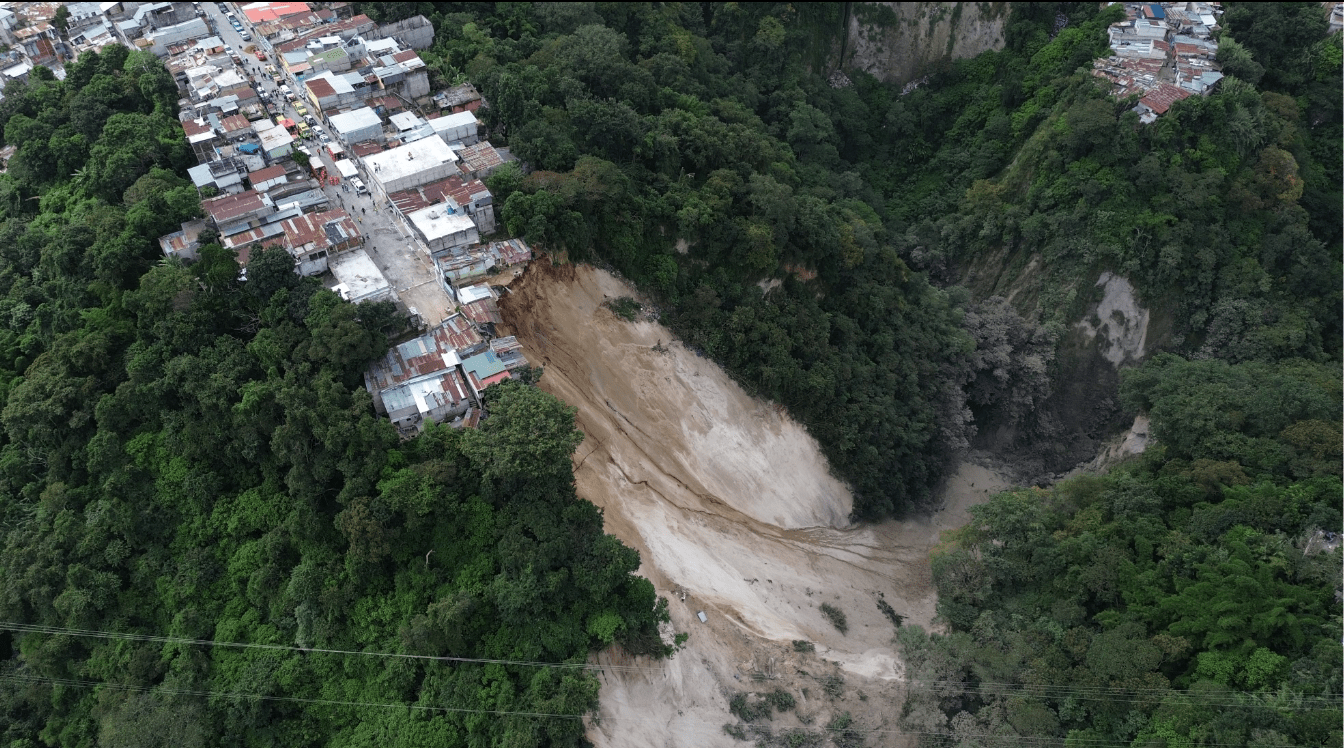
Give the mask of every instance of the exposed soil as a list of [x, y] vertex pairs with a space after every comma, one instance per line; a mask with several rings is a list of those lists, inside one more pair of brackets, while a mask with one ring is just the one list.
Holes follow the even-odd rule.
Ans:
[[[517, 334], [531, 362], [546, 367], [540, 386], [578, 409], [577, 421], [586, 436], [574, 458], [578, 494], [604, 509], [606, 530], [641, 552], [642, 572], [671, 600], [674, 629], [692, 634], [686, 648], [667, 663], [638, 660], [649, 671], [604, 673], [600, 719], [588, 731], [597, 746], [736, 745], [721, 727], [731, 721], [727, 702], [736, 691], [789, 690], [798, 701], [797, 712], [775, 718], [773, 727], [820, 727], [837, 711], [849, 710], [871, 734], [868, 745], [899, 744], [893, 721], [899, 711], [900, 661], [891, 643], [895, 628], [875, 604], [879, 595], [909, 622], [929, 626], [936, 605], [927, 558], [941, 531], [964, 524], [968, 507], [1007, 485], [998, 472], [965, 463], [945, 489], [946, 508], [923, 521], [850, 526], [851, 496], [832, 475], [814, 440], [775, 406], [751, 398], [716, 365], [683, 347], [663, 326], [648, 320], [625, 322], [601, 305], [607, 298], [638, 295], [632, 288], [599, 269], [537, 261], [511, 283], [501, 302], [505, 334]], [[824, 601], [846, 613], [849, 633], [840, 634], [818, 608]], [[835, 674], [847, 681], [839, 696], [826, 696], [818, 678]], [[792, 640], [814, 641], [816, 653], [795, 653]]]

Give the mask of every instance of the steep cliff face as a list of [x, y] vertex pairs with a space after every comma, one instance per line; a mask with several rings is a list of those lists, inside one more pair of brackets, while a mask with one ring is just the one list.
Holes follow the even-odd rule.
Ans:
[[847, 37], [845, 41], [844, 68], [861, 70], [885, 82], [904, 83], [922, 75], [931, 64], [945, 57], [956, 59], [972, 57], [984, 51], [1002, 48], [1008, 12], [1007, 3], [937, 2], [856, 2], [849, 5]]

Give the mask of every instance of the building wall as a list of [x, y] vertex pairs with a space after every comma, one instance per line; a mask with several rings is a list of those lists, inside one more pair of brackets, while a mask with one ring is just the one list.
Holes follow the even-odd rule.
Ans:
[[428, 49], [433, 44], [434, 26], [421, 14], [395, 23], [381, 25], [376, 31], [366, 36], [372, 39], [394, 38], [404, 45], [416, 50]]
[[452, 162], [447, 162], [395, 178], [385, 182], [378, 172], [370, 169], [366, 170], [369, 177], [382, 192], [381, 196], [385, 201], [389, 194], [398, 192], [445, 179], [458, 173], [457, 167]]
[[308, 276], [319, 275], [326, 272], [328, 268], [328, 252], [325, 250], [321, 250], [307, 255], [300, 256], [297, 264], [296, 271], [303, 276]]

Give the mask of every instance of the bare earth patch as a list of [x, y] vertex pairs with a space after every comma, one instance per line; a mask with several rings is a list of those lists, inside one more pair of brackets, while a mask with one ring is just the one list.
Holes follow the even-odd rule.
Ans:
[[[586, 435], [575, 456], [577, 493], [604, 509], [606, 530], [641, 552], [643, 573], [670, 599], [675, 630], [692, 634], [686, 648], [668, 663], [621, 659], [618, 653], [603, 653], [600, 661], [642, 665], [653, 670], [604, 672], [600, 716], [588, 733], [598, 746], [741, 745], [721, 729], [731, 718], [727, 701], [738, 691], [789, 690], [799, 702], [795, 711], [776, 717], [772, 727], [803, 727], [799, 714], [816, 729], [838, 711], [849, 710], [873, 735], [868, 745], [894, 745], [901, 667], [892, 643], [894, 628], [875, 603], [879, 595], [908, 622], [929, 626], [935, 603], [927, 558], [941, 531], [965, 523], [966, 508], [1007, 485], [990, 469], [967, 463], [948, 483], [945, 510], [921, 521], [850, 526], [851, 496], [832, 475], [814, 440], [774, 405], [751, 398], [715, 364], [690, 352], [654, 321], [624, 322], [601, 305], [605, 299], [638, 294], [611, 274], [585, 266], [553, 266], [543, 258], [511, 282], [501, 305], [507, 334], [517, 334], [531, 362], [546, 367], [540, 387], [578, 408], [577, 423]], [[844, 612], [849, 630], [843, 636], [818, 609], [824, 601]], [[841, 696], [825, 695], [821, 679], [838, 675], [846, 680]], [[816, 653], [794, 652], [793, 640], [815, 641]]]

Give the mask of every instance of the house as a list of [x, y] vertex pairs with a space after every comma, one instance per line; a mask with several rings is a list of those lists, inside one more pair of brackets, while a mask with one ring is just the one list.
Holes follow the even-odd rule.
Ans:
[[392, 115], [389, 119], [390, 124], [396, 129], [399, 137], [404, 137], [406, 133], [409, 133], [426, 122], [413, 112], [402, 112], [397, 114]]
[[395, 299], [392, 288], [375, 263], [361, 247], [350, 251], [328, 257], [328, 269], [337, 282], [332, 289], [344, 299], [353, 303], [359, 303]]
[[339, 75], [328, 70], [306, 79], [303, 84], [306, 91], [305, 95], [319, 111], [355, 103], [356, 99], [355, 88], [346, 77]]
[[496, 226], [492, 195], [486, 185], [478, 179], [466, 180], [459, 176], [454, 176], [445, 180], [425, 186], [421, 189], [428, 203], [448, 202], [461, 211], [472, 217], [481, 235], [487, 235], [494, 232]]
[[523, 354], [521, 345], [515, 336], [497, 337], [490, 341], [490, 349], [506, 368], [511, 370], [526, 367], [529, 363]]
[[343, 208], [325, 212], [304, 214], [282, 221], [285, 248], [296, 260], [296, 272], [305, 276], [317, 275], [327, 271], [329, 264], [328, 256], [362, 247], [363, 240], [354, 220]]
[[465, 111], [475, 111], [481, 105], [481, 96], [471, 83], [463, 83], [438, 94], [434, 96], [434, 101], [439, 108], [455, 113]]
[[212, 160], [215, 154], [215, 148], [220, 142], [219, 137], [212, 126], [207, 123], [202, 117], [181, 122], [187, 140], [198, 162], [203, 163]]
[[254, 24], [270, 21], [275, 21], [288, 16], [311, 12], [309, 4], [305, 2], [254, 2], [244, 5], [240, 9], [248, 22]]
[[383, 141], [382, 120], [373, 110], [366, 106], [352, 111], [330, 116], [328, 120], [332, 130], [338, 139], [348, 147], [358, 143], [371, 140]]
[[419, 337], [393, 347], [384, 358], [370, 365], [365, 373], [365, 386], [372, 396], [377, 411], [388, 416], [399, 431], [405, 434], [420, 430], [427, 421], [441, 422], [465, 413], [470, 404], [470, 391], [458, 369], [460, 358], [452, 343], [451, 331], [445, 323]]
[[261, 149], [270, 160], [281, 159], [289, 156], [293, 146], [294, 138], [285, 128], [264, 118], [252, 124], [260, 141]]
[[452, 346], [460, 355], [467, 356], [473, 355], [486, 349], [486, 343], [473, 323], [458, 312], [446, 318], [442, 324]]
[[380, 25], [374, 33], [383, 38], [393, 38], [400, 44], [415, 50], [423, 50], [432, 46], [435, 31], [431, 22], [422, 15], [418, 15], [395, 22]]
[[456, 154], [442, 141], [434, 138], [428, 138], [365, 157], [365, 170], [372, 183], [372, 187], [381, 199], [386, 200], [390, 194], [445, 179], [458, 173]]
[[277, 185], [284, 184], [288, 181], [288, 176], [284, 167], [277, 164], [260, 170], [251, 172], [246, 176], [253, 189], [264, 192]]
[[501, 358], [492, 351], [488, 349], [483, 352], [463, 359], [461, 365], [467, 380], [478, 400], [483, 390], [492, 385], [512, 378], [509, 369]]
[[429, 120], [435, 131], [445, 143], [460, 143], [467, 145], [476, 143], [478, 139], [478, 122], [474, 114], [469, 110]]
[[510, 239], [490, 243], [490, 252], [496, 259], [497, 265], [504, 267], [509, 267], [532, 260], [532, 253], [529, 246], [521, 239]]
[[446, 204], [438, 204], [411, 213], [407, 217], [417, 237], [431, 256], [445, 254], [456, 248], [476, 244], [479, 240], [479, 232], [472, 218], [464, 213], [454, 211], [452, 207]]
[[483, 299], [492, 299], [496, 296], [488, 284], [478, 284], [476, 285], [459, 287], [452, 293], [458, 304], [465, 305]]
[[180, 23], [159, 28], [144, 35], [142, 39], [148, 42], [148, 50], [157, 56], [162, 57], [168, 55], [170, 46], [192, 40], [206, 37], [210, 35], [209, 27], [203, 19], [194, 17]]
[[244, 188], [242, 182], [245, 169], [241, 161], [236, 158], [220, 158], [188, 169], [189, 175], [198, 191], [211, 187], [222, 193], [234, 194], [242, 192]]
[[445, 292], [453, 294], [453, 283], [461, 283], [487, 275], [495, 263], [489, 253], [478, 248], [451, 252], [434, 258]]
[[241, 223], [249, 224], [259, 221], [262, 216], [274, 211], [274, 205], [268, 196], [255, 190], [248, 190], [240, 193], [203, 200], [200, 206], [211, 219], [217, 229]]
[[1134, 111], [1140, 113], [1140, 121], [1146, 124], [1154, 121], [1156, 117], [1166, 113], [1173, 104], [1192, 95], [1191, 92], [1172, 85], [1164, 83], [1150, 91], [1144, 96], [1140, 100]]
[[462, 308], [462, 313], [478, 325], [483, 327], [488, 324], [502, 324], [503, 320], [497, 305], [495, 295], [488, 285], [480, 284], [479, 285], [459, 288], [456, 293], [457, 299]]
[[181, 230], [167, 234], [159, 238], [159, 244], [166, 257], [174, 257], [188, 261], [195, 261], [198, 256], [197, 251], [200, 247], [199, 236], [207, 227], [206, 221], [202, 219], [195, 219], [181, 224]]
[[463, 146], [456, 149], [460, 162], [459, 170], [470, 179], [485, 179], [494, 173], [503, 163], [503, 159], [500, 153], [486, 140], [473, 145]]

